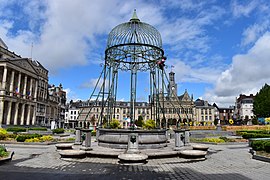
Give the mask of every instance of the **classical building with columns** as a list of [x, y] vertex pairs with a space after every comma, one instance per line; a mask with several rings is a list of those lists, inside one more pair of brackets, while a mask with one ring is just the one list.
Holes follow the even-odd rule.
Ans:
[[[55, 100], [49, 96], [48, 91], [48, 70], [41, 65], [38, 61], [34, 61], [28, 58], [23, 58], [15, 53], [8, 50], [8, 48], [0, 37], [0, 125], [33, 125], [50, 126], [52, 119], [58, 116], [61, 120], [61, 115], [58, 115], [60, 108], [61, 110], [61, 105], [57, 99]], [[57, 115], [52, 117], [50, 109], [52, 103], [56, 109], [55, 111]], [[62, 109], [62, 118], [64, 121], [64, 114]], [[61, 93], [65, 96], [65, 93]]]

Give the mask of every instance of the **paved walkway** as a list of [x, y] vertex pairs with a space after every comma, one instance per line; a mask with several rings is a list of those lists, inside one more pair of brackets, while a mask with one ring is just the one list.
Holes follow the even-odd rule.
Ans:
[[247, 144], [221, 145], [209, 145], [210, 149], [209, 150], [210, 152], [205, 161], [192, 162], [178, 157], [172, 158], [152, 159], [148, 160], [148, 163], [143, 165], [124, 165], [118, 164], [118, 159], [104, 158], [65, 159], [65, 160], [60, 159], [60, 157], [54, 145], [27, 145], [9, 144], [5, 146], [10, 150], [15, 151], [15, 154], [12, 161], [0, 166], [0, 180], [11, 179], [66, 179], [133, 179], [196, 179], [219, 179], [217, 180], [226, 179], [230, 180], [233, 179], [247, 179], [270, 180], [270, 163], [263, 162], [251, 159], [251, 155]]

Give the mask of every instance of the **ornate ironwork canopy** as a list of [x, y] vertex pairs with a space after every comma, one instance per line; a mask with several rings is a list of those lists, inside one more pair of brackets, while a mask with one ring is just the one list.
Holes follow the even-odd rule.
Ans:
[[123, 70], [129, 70], [133, 69], [145, 71], [151, 68], [155, 65], [157, 60], [161, 60], [164, 54], [162, 47], [162, 41], [161, 36], [157, 29], [150, 25], [139, 20], [136, 14], [136, 11], [134, 11], [133, 15], [129, 22], [123, 23], [113, 28], [108, 37], [107, 46], [105, 52], [105, 57], [107, 65], [114, 66], [116, 62], [119, 68]]

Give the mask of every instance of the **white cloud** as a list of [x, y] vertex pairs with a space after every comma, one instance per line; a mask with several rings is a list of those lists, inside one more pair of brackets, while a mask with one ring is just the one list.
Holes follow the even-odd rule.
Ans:
[[223, 69], [221, 69], [217, 67], [206, 67], [208, 66], [197, 68], [199, 67], [194, 68], [180, 60], [173, 59], [170, 63], [173, 64], [174, 68], [173, 71], [177, 74], [175, 74], [177, 83], [178, 82], [184, 82], [209, 83], [214, 83], [217, 79], [222, 70]]
[[254, 42], [261, 36], [263, 32], [265, 32], [269, 26], [270, 23], [268, 19], [266, 20], [262, 23], [258, 24], [256, 23], [244, 30], [243, 34], [243, 38], [241, 44], [243, 46], [247, 45]]
[[259, 4], [259, 1], [251, 0], [253, 1], [244, 1], [245, 3], [247, 2], [247, 4], [240, 4], [239, 1], [235, 0], [233, 0], [231, 4], [231, 9], [234, 17], [238, 18], [239, 17], [244, 16], [248, 17], [251, 13], [252, 11], [256, 9], [256, 8]]
[[270, 54], [270, 32], [266, 32], [265, 34], [258, 39], [253, 47], [245, 54], [234, 55], [230, 68], [223, 72], [220, 76], [217, 81], [214, 89], [209, 91], [205, 94], [205, 98], [208, 98], [211, 102], [227, 103], [231, 102], [232, 105], [235, 99], [239, 94], [249, 94], [251, 93], [256, 94], [261, 87], [266, 83], [270, 83], [270, 76], [269, 72], [270, 66], [269, 60]]
[[74, 91], [69, 88], [65, 88], [67, 89], [63, 89], [66, 93], [67, 102], [68, 104], [70, 100], [76, 101], [80, 100], [78, 97], [78, 96]]

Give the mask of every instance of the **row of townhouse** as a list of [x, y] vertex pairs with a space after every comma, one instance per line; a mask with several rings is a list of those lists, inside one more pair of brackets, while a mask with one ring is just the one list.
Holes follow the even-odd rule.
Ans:
[[63, 90], [62, 86], [57, 87], [48, 85], [48, 70], [42, 66], [40, 62], [27, 58], [23, 58], [13, 52], [9, 51], [7, 46], [0, 37], [0, 126], [18, 125], [25, 126], [51, 126], [52, 122], [56, 125], [61, 127], [64, 123], [64, 115], [66, 99], [66, 94]]
[[[145, 121], [148, 119], [154, 119], [154, 117], [159, 117], [157, 124], [161, 127], [174, 127], [188, 123], [195, 126], [204, 125], [214, 125], [215, 115], [215, 107], [211, 105], [206, 101], [198, 99], [194, 103], [193, 96], [190, 96], [186, 89], [183, 95], [177, 96], [177, 85], [175, 82], [175, 75], [174, 71], [169, 73], [170, 80], [168, 86], [169, 91], [166, 97], [159, 95], [159, 99], [161, 103], [161, 108], [159, 113], [158, 111], [158, 116], [154, 116], [155, 112], [153, 108], [149, 102], [135, 102], [135, 122], [140, 117]], [[101, 114], [105, 117], [108, 111], [106, 104], [104, 109], [102, 112], [102, 102], [86, 101], [79, 101], [75, 102], [71, 102], [67, 107], [65, 117], [65, 126], [73, 128], [78, 126], [81, 127], [97, 126], [99, 122]], [[129, 122], [130, 110], [130, 102], [117, 101], [114, 108], [113, 117], [111, 117], [121, 121], [122, 127], [127, 127]], [[79, 115], [82, 111], [85, 115], [80, 117]]]
[[[215, 124], [228, 125], [232, 119], [234, 124], [250, 124], [251, 120], [253, 117], [253, 101], [254, 97], [252, 94], [248, 96], [241, 94], [236, 100], [236, 105], [228, 107], [220, 107], [216, 104], [211, 105], [207, 101], [199, 99], [193, 101], [193, 96], [190, 96], [187, 90], [180, 96], [177, 95], [177, 85], [175, 82], [175, 73], [170, 71], [169, 75], [168, 94], [164, 97], [159, 94], [159, 99], [161, 103], [161, 107], [162, 111], [160, 111], [158, 116], [160, 120], [157, 124], [161, 127], [177, 126], [177, 123], [189, 123], [189, 125], [198, 126], [211, 126]], [[66, 110], [65, 117], [65, 123], [66, 127], [71, 127], [73, 128], [77, 126], [83, 127], [94, 126], [98, 125], [102, 109], [102, 102], [86, 101], [79, 101], [70, 103]], [[119, 119], [123, 127], [127, 127], [130, 113], [130, 102], [117, 101], [115, 105], [115, 109], [112, 118]], [[135, 121], [139, 119], [139, 115], [144, 120], [153, 119], [153, 110], [149, 102], [135, 102]], [[78, 117], [81, 111], [85, 112], [88, 116]], [[105, 104], [105, 107], [102, 113], [105, 117], [108, 111]]]

